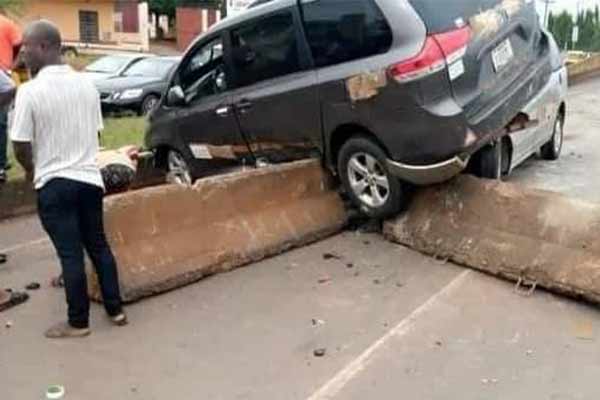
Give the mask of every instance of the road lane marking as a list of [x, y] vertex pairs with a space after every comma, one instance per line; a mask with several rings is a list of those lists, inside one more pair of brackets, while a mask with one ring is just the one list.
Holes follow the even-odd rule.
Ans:
[[434, 307], [438, 303], [440, 299], [447, 296], [462, 285], [471, 272], [471, 270], [466, 270], [460, 274], [447, 285], [421, 305], [373, 344], [358, 357], [349, 364], [311, 396], [306, 400], [331, 400], [354, 378], [367, 367], [374, 357], [376, 352], [384, 346], [390, 339], [404, 336], [411, 331], [420, 317]]
[[50, 240], [47, 238], [42, 238], [35, 240], [24, 243], [19, 244], [14, 246], [2, 249], [0, 249], [0, 253], [6, 253], [4, 254], [12, 253], [16, 252], [28, 247], [34, 247], [36, 246], [50, 244]]

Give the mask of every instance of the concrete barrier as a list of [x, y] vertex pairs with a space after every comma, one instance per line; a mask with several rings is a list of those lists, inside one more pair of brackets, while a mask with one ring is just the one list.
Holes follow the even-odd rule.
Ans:
[[568, 65], [568, 70], [569, 84], [573, 85], [594, 77], [600, 75], [600, 54], [595, 54], [580, 62], [575, 63]]
[[428, 254], [498, 276], [523, 283], [530, 287], [536, 285], [555, 292], [575, 297], [582, 297], [592, 302], [600, 303], [600, 242], [597, 238], [600, 234], [600, 205], [566, 197], [560, 194], [524, 188], [513, 184], [480, 180], [467, 176], [462, 176], [448, 184], [424, 189], [417, 194], [409, 211], [395, 220], [384, 223], [384, 234], [388, 239]]
[[[333, 190], [329, 175], [322, 169], [319, 162], [311, 160], [250, 170], [199, 180], [193, 188], [167, 185], [114, 196], [105, 201], [105, 211], [107, 233], [118, 263], [124, 301], [130, 302], [194, 282], [208, 275], [227, 271], [284, 251], [293, 247], [304, 245], [335, 233], [342, 229], [347, 219], [345, 208], [337, 192]], [[95, 300], [100, 296], [94, 274], [90, 274], [90, 293]]]

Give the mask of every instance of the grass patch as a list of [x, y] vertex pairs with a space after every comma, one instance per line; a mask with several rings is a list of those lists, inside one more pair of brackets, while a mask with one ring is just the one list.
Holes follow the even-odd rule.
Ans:
[[[100, 144], [103, 148], [110, 149], [116, 149], [128, 145], [142, 146], [146, 123], [145, 118], [139, 117], [128, 117], [124, 118], [109, 118], [104, 120], [105, 128], [103, 132]], [[8, 180], [18, 180], [24, 178], [24, 172], [14, 158], [12, 148], [9, 144], [8, 158], [13, 167], [8, 173]]]

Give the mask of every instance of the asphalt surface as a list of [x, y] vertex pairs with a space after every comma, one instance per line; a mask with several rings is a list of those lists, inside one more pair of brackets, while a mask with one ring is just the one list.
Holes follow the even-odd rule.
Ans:
[[[48, 341], [41, 335], [48, 326], [66, 317], [63, 292], [49, 287], [49, 278], [59, 272], [55, 255], [34, 217], [0, 223], [0, 251], [8, 249], [11, 259], [0, 267], [0, 286], [20, 289], [34, 280], [43, 284], [28, 303], [0, 314], [0, 398], [8, 400], [41, 399], [48, 384], [65, 385], [68, 399], [296, 399], [307, 400], [332, 399], [594, 399], [598, 396], [600, 312], [595, 308], [540, 291], [527, 299], [514, 293], [512, 284], [449, 264], [444, 264], [383, 240], [378, 235], [347, 232], [327, 240], [128, 307], [131, 325], [122, 329], [110, 326], [98, 304], [92, 307], [93, 334], [89, 338], [63, 342]], [[571, 89], [564, 158], [554, 164], [532, 158], [511, 179], [524, 184], [556, 191], [600, 202], [600, 191], [594, 179], [600, 171], [599, 136], [600, 79]], [[325, 252], [339, 254], [341, 259], [324, 259]], [[315, 349], [326, 349], [324, 357], [314, 357]]]

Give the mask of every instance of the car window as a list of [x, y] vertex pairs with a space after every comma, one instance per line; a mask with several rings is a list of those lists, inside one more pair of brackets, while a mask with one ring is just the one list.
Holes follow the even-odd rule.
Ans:
[[123, 74], [124, 76], [133, 77], [154, 77], [161, 78], [166, 77], [169, 72], [176, 62], [175, 60], [165, 59], [154, 59], [150, 58], [148, 59], [140, 60], [129, 67]]
[[466, 22], [470, 18], [483, 10], [488, 10], [500, 4], [503, 0], [456, 0], [441, 2], [438, 0], [409, 0], [424, 21], [428, 29], [432, 33], [437, 33], [455, 29]]
[[178, 81], [185, 94], [187, 101], [192, 102], [204, 97], [221, 93], [227, 89], [227, 81], [225, 65], [223, 54], [223, 43], [221, 38], [219, 38], [199, 47], [191, 53], [180, 72]]
[[299, 59], [297, 37], [293, 17], [290, 12], [283, 13], [261, 18], [232, 31], [232, 50], [238, 86], [244, 86], [296, 72], [301, 70]]
[[114, 73], [117, 72], [127, 65], [132, 59], [130, 57], [112, 56], [106, 56], [97, 60], [86, 67], [85, 70], [89, 72]]
[[392, 32], [385, 18], [373, 0], [320, 0], [315, 2], [302, 3], [302, 12], [306, 35], [316, 66], [323, 67], [359, 59], [383, 53], [389, 50], [392, 42]]

